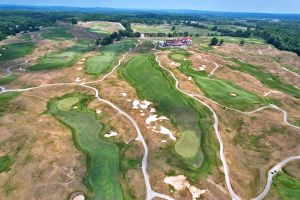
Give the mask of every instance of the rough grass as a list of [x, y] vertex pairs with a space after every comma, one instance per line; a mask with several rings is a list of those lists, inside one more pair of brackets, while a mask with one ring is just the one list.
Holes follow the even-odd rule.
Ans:
[[290, 95], [295, 97], [299, 99], [300, 97], [300, 89], [297, 88], [292, 85], [287, 84], [282, 82], [279, 78], [269, 73], [262, 71], [259, 67], [255, 66], [236, 60], [234, 60], [238, 65], [238, 67], [233, 66], [229, 66], [233, 69], [236, 70], [246, 73], [247, 73], [255, 77], [261, 82], [266, 85], [270, 88], [278, 90], [282, 92]]
[[88, 51], [89, 47], [87, 42], [79, 42], [72, 47], [64, 49], [58, 52], [48, 54], [43, 57], [39, 59], [37, 64], [30, 67], [28, 68], [31, 70], [49, 70], [71, 66], [78, 61], [83, 53]]
[[[96, 200], [101, 199], [106, 200], [117, 199], [123, 199], [123, 194], [119, 179], [119, 149], [117, 145], [106, 141], [100, 138], [99, 133], [103, 127], [97, 119], [95, 113], [87, 108], [87, 102], [89, 101], [89, 97], [82, 94], [74, 93], [65, 96], [61, 98], [53, 99], [48, 103], [48, 112], [54, 116], [71, 129], [72, 129], [74, 141], [79, 150], [80, 150], [87, 155], [87, 165], [88, 170], [86, 180], [89, 190], [88, 198]], [[77, 104], [79, 109], [74, 109], [67, 111], [63, 111], [58, 108], [59, 102], [69, 97], [75, 97], [80, 98], [80, 102]]]
[[0, 62], [2, 62], [19, 58], [24, 57], [24, 56], [33, 52], [36, 46], [33, 42], [22, 42], [24, 43], [20, 43], [4, 45], [0, 46]]
[[[170, 76], [162, 72], [155, 60], [153, 55], [146, 54], [142, 54], [134, 57], [122, 67], [121, 74], [127, 81], [137, 89], [140, 98], [149, 100], [153, 102], [157, 110], [169, 117], [174, 124], [183, 132], [188, 130], [196, 133], [194, 139], [199, 141], [199, 147], [197, 151], [197, 155], [190, 159], [183, 158], [184, 162], [188, 165], [199, 169], [205, 158], [203, 151], [205, 152], [212, 151], [212, 146], [206, 143], [208, 138], [203, 137], [210, 137], [201, 131], [209, 131], [204, 127], [209, 126], [209, 121], [207, 120], [209, 113], [207, 109], [196, 103], [191, 99], [185, 96], [176, 89], [173, 81]], [[205, 165], [206, 170], [210, 168], [212, 164], [214, 155], [212, 155], [212, 160]], [[202, 122], [206, 120], [206, 123]]]
[[[170, 58], [176, 61], [181, 63], [180, 70], [188, 76], [191, 76], [199, 88], [203, 91], [206, 96], [223, 105], [234, 108], [244, 110], [258, 106], [262, 106], [267, 104], [267, 100], [252, 93], [242, 88], [227, 80], [220, 79], [208, 77], [206, 72], [198, 72], [192, 69], [192, 65], [190, 61], [180, 59], [187, 56], [186, 52], [175, 52], [170, 54]], [[179, 55], [183, 55], [180, 58]]]
[[5, 171], [9, 170], [10, 167], [13, 163], [12, 159], [7, 155], [0, 157], [0, 173]]
[[0, 116], [2, 116], [2, 115], [7, 109], [7, 107], [10, 101], [19, 95], [19, 92], [7, 92], [0, 94]]
[[283, 172], [279, 172], [273, 179], [273, 184], [275, 188], [276, 188], [281, 198], [285, 200], [299, 200], [300, 198], [300, 181], [296, 179], [295, 179]]
[[182, 133], [180, 138], [176, 144], [175, 147], [176, 152], [180, 155], [186, 158], [191, 158], [195, 156], [198, 152], [199, 146], [200, 148], [200, 143], [198, 138], [197, 136], [194, 132], [190, 131], [186, 131]]
[[66, 28], [60, 27], [51, 27], [47, 29], [42, 35], [42, 37], [46, 39], [59, 41], [68, 40], [72, 39], [73, 37], [67, 30]]
[[10, 75], [8, 76], [7, 76], [0, 78], [0, 85], [4, 85], [8, 84], [17, 79], [17, 76], [15, 75]]
[[134, 47], [134, 40], [122, 40], [122, 41], [106, 46], [101, 49], [102, 54], [91, 57], [87, 60], [86, 65], [86, 72], [89, 74], [93, 75], [97, 75], [102, 74], [108, 71], [118, 62], [119, 56], [127, 51], [129, 51], [129, 49]]

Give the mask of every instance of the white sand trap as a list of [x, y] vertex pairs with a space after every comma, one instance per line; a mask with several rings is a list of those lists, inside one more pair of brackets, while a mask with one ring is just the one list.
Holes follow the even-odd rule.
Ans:
[[78, 64], [84, 64], [84, 62], [80, 61], [79, 60]]
[[199, 71], [204, 71], [208, 68], [207, 67], [206, 65], [202, 65], [199, 67]]
[[150, 115], [146, 120], [146, 124], [151, 124], [149, 123], [154, 122], [158, 120], [169, 120], [167, 117], [163, 116], [162, 116], [158, 118], [157, 119], [157, 115]]
[[128, 94], [124, 92], [123, 92], [120, 94], [124, 97], [126, 97]]
[[82, 67], [78, 67], [77, 70], [80, 71], [82, 70]]
[[131, 102], [133, 100], [130, 99], [126, 99], [126, 101]]
[[103, 136], [106, 138], [114, 137], [118, 135], [118, 133], [114, 131], [111, 131]]
[[166, 177], [164, 180], [165, 183], [173, 186], [175, 190], [179, 191], [187, 188], [190, 192], [192, 195], [192, 199], [195, 200], [199, 198], [200, 198], [201, 194], [203, 194], [207, 191], [205, 190], [201, 190], [197, 188], [194, 186], [190, 185], [190, 184], [186, 179], [186, 177], [182, 175], [180, 175], [176, 176]]
[[143, 113], [139, 114], [142, 116], [145, 116], [145, 114]]
[[85, 200], [85, 199], [84, 195], [77, 195], [77, 196], [72, 199], [74, 200]]
[[1, 54], [0, 54], [1, 57], [3, 55]]
[[102, 112], [102, 110], [98, 109], [96, 111], [97, 114], [101, 114]]
[[188, 80], [191, 81], [193, 80], [192, 77], [188, 77]]
[[140, 103], [139, 100], [134, 100], [133, 103], [133, 107], [131, 108], [135, 109], [139, 109], [139, 107], [142, 109], [147, 109], [152, 103], [146, 100], [145, 100]]
[[187, 61], [187, 59], [185, 58], [182, 59], [185, 61]]
[[156, 109], [154, 108], [150, 108], [150, 113], [155, 113], [156, 111]]
[[81, 82], [81, 80], [78, 76], [75, 80], [75, 82]]
[[[168, 135], [172, 141], [173, 140], [176, 141], [176, 138], [170, 130], [165, 127], [161, 126], [160, 127], [160, 131], [152, 130], [155, 132], [160, 133], [164, 135]], [[155, 128], [156, 130], [156, 127]]]
[[162, 143], [166, 143], [168, 141], [164, 140], [161, 140]]
[[230, 93], [230, 96], [236, 97], [238, 95], [235, 93]]
[[180, 67], [180, 64], [175, 62], [170, 62], [170, 64], [178, 67], [179, 65]]
[[18, 70], [24, 72], [27, 70], [21, 67], [16, 70]]
[[74, 106], [73, 109], [78, 109], [78, 106]]

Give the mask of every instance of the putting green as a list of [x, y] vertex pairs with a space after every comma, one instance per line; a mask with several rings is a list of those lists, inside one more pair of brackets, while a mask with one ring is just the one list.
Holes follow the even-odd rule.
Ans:
[[64, 99], [60, 101], [59, 101], [58, 105], [58, 109], [62, 111], [67, 111], [71, 110], [72, 106], [79, 102], [80, 99], [77, 97], [70, 97], [65, 99]]
[[101, 51], [102, 54], [95, 56], [89, 58], [86, 63], [86, 72], [89, 74], [93, 75], [97, 75], [102, 74], [110, 70], [118, 61], [119, 56], [127, 51], [129, 51], [129, 49], [134, 47], [134, 40], [128, 40], [130, 39], [126, 40], [123, 40], [119, 42], [103, 47]]
[[294, 178], [283, 172], [279, 172], [273, 179], [273, 184], [275, 188], [276, 188], [281, 198], [285, 200], [299, 200], [300, 198], [300, 181]]
[[180, 138], [178, 142], [176, 143], [175, 148], [176, 152], [180, 155], [186, 158], [190, 158], [194, 157], [197, 153], [199, 148], [200, 148], [200, 142], [197, 136], [194, 132], [190, 131], [186, 131], [182, 133]]
[[[53, 99], [48, 102], [48, 112], [58, 119], [72, 130], [73, 134], [73, 139], [76, 145], [83, 153], [87, 155], [87, 173], [86, 182], [88, 186], [88, 199], [97, 200], [112, 200], [110, 199], [118, 200], [123, 199], [123, 193], [119, 179], [119, 147], [115, 144], [101, 139], [99, 135], [103, 127], [99, 122], [94, 111], [87, 109], [87, 103], [91, 97], [78, 93], [72, 93], [60, 98]], [[79, 103], [78, 109], [65, 111], [61, 110], [58, 105], [61, 104], [65, 106], [66, 104], [70, 105], [70, 101], [75, 102], [75, 98], [79, 100], [78, 105]]]
[[24, 43], [20, 43], [4, 45], [0, 46], [0, 62], [2, 62], [19, 58], [23, 57], [28, 54], [32, 53], [36, 46], [33, 42], [22, 42]]

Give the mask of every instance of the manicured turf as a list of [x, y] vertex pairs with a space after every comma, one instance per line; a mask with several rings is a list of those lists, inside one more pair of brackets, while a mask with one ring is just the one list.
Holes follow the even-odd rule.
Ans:
[[0, 95], [0, 117], [7, 109], [7, 107], [10, 101], [19, 95], [19, 93], [17, 92], [6, 92], [1, 94]]
[[[256, 106], [262, 106], [268, 104], [267, 100], [252, 93], [238, 86], [227, 80], [220, 79], [214, 78], [209, 78], [205, 72], [198, 72], [191, 68], [191, 62], [187, 60], [178, 59], [180, 54], [179, 52], [174, 52], [169, 57], [177, 62], [181, 62], [180, 70], [188, 76], [191, 76], [200, 89], [203, 91], [206, 96], [223, 105], [234, 108], [243, 110], [251, 108]], [[186, 52], [181, 52], [182, 57], [186, 57]]]
[[93, 22], [93, 24], [89, 29], [90, 32], [96, 33], [104, 35], [108, 35], [114, 32], [114, 31], [117, 32], [119, 30], [123, 30], [123, 28], [119, 23], [109, 22]]
[[181, 133], [181, 136], [177, 143], [176, 142], [175, 148], [176, 152], [180, 155], [186, 158], [191, 158], [195, 156], [198, 152], [198, 150], [200, 146], [200, 142], [197, 136], [194, 132], [190, 131], [186, 131]]
[[[88, 192], [89, 199], [98, 200], [109, 200], [113, 199], [116, 200], [123, 199], [123, 194], [119, 179], [119, 149], [117, 145], [113, 143], [105, 141], [102, 136], [98, 136], [103, 126], [99, 122], [94, 112], [87, 108], [87, 103], [91, 97], [82, 94], [74, 93], [64, 96], [64, 97], [51, 100], [48, 104], [48, 112], [54, 116], [67, 126], [71, 128], [73, 133], [73, 138], [76, 145], [82, 152], [86, 154], [88, 159], [87, 164], [88, 171], [86, 179], [89, 187], [89, 194]], [[72, 97], [80, 98], [80, 102], [77, 104], [78, 108], [67, 111], [60, 110], [58, 106], [61, 102]]]
[[66, 98], [60, 101], [59, 101], [58, 105], [58, 109], [62, 111], [68, 111], [72, 109], [72, 106], [78, 103], [80, 99], [77, 97], [68, 97], [70, 98]]
[[257, 67], [240, 61], [234, 60], [238, 65], [238, 67], [230, 66], [232, 69], [241, 71], [249, 74], [255, 77], [264, 84], [268, 86], [270, 88], [278, 90], [284, 93], [288, 94], [297, 98], [300, 98], [300, 89], [298, 89], [292, 85], [287, 84], [282, 82], [279, 78], [269, 73], [263, 71]]
[[275, 188], [276, 188], [281, 198], [285, 200], [299, 200], [300, 198], [300, 181], [296, 179], [295, 179], [283, 172], [279, 172], [273, 179], [273, 183]]
[[43, 57], [39, 59], [37, 64], [30, 67], [28, 68], [31, 70], [48, 70], [66, 67], [72, 66], [73, 64], [79, 60], [82, 54], [83, 53], [89, 50], [89, 47], [87, 42], [80, 42], [76, 44], [73, 47], [67, 48], [58, 52], [48, 54]]
[[24, 43], [20, 43], [4, 45], [0, 46], [0, 62], [2, 62], [19, 58], [23, 57], [28, 54], [32, 53], [35, 48], [36, 47], [34, 43], [30, 42], [22, 42]]
[[101, 51], [101, 55], [94, 56], [89, 58], [86, 63], [86, 72], [89, 74], [93, 75], [97, 75], [102, 74], [108, 71], [118, 62], [119, 56], [127, 51], [129, 51], [129, 49], [134, 47], [134, 40], [122, 40], [122, 41], [103, 47]]
[[7, 76], [0, 78], [0, 85], [3, 85], [8, 84], [17, 79], [17, 76], [15, 75], [10, 75], [8, 76]]
[[[196, 155], [192, 158], [186, 157], [182, 157], [184, 161], [190, 166], [198, 168], [203, 164], [206, 165], [202, 168], [208, 169], [212, 164], [214, 155], [209, 155], [212, 157], [204, 156], [203, 151], [206, 153], [209, 151], [213, 152], [212, 147], [213, 144], [208, 144], [206, 143], [209, 137], [206, 134], [208, 130], [203, 128], [210, 125], [207, 119], [210, 115], [208, 110], [191, 99], [185, 96], [176, 89], [174, 85], [174, 82], [170, 76], [163, 72], [161, 70], [155, 60], [154, 55], [142, 54], [133, 58], [121, 68], [121, 75], [126, 79], [136, 88], [140, 98], [149, 100], [155, 103], [155, 107], [164, 115], [168, 116], [175, 125], [182, 131], [191, 131], [195, 133], [194, 141], [199, 141], [199, 146], [196, 151]], [[181, 142], [180, 149], [182, 149], [185, 144], [190, 144], [187, 142]], [[213, 159], [206, 162], [203, 162], [203, 159]], [[191, 148], [188, 145], [184, 148]]]
[[65, 29], [67, 28], [59, 27], [51, 27], [47, 29], [45, 33], [42, 34], [42, 37], [46, 39], [60, 41], [72, 39], [74, 37]]
[[10, 167], [13, 163], [12, 159], [7, 155], [0, 157], [0, 173], [5, 171], [9, 170]]

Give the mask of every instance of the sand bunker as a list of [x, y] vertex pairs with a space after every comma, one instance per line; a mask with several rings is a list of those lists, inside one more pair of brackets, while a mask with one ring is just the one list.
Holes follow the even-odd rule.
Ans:
[[149, 123], [154, 122], [158, 120], [169, 120], [167, 117], [163, 116], [157, 118], [157, 115], [150, 115], [146, 120], [146, 124], [151, 124]]
[[114, 137], [118, 135], [118, 133], [114, 131], [111, 131], [107, 133], [103, 136], [106, 138]]
[[238, 95], [235, 93], [230, 93], [230, 96], [236, 97]]
[[134, 100], [133, 103], [133, 107], [131, 108], [135, 109], [139, 109], [139, 108], [143, 109], [147, 109], [152, 103], [146, 100], [145, 100], [140, 103], [140, 101], [138, 100]]
[[179, 191], [181, 190], [188, 189], [192, 195], [192, 199], [195, 200], [199, 198], [200, 198], [201, 194], [203, 194], [207, 191], [206, 190], [202, 190], [197, 188], [194, 186], [190, 185], [190, 184], [186, 179], [186, 177], [182, 175], [180, 175], [176, 176], [166, 177], [164, 180], [165, 183], [173, 186], [175, 190]]
[[160, 125], [160, 130], [158, 131], [154, 130], [156, 129], [156, 127], [153, 129], [151, 130], [157, 133], [161, 133], [162, 134], [167, 135], [171, 138], [169, 139], [176, 141], [176, 138], [170, 130], [165, 127], [161, 126]]

